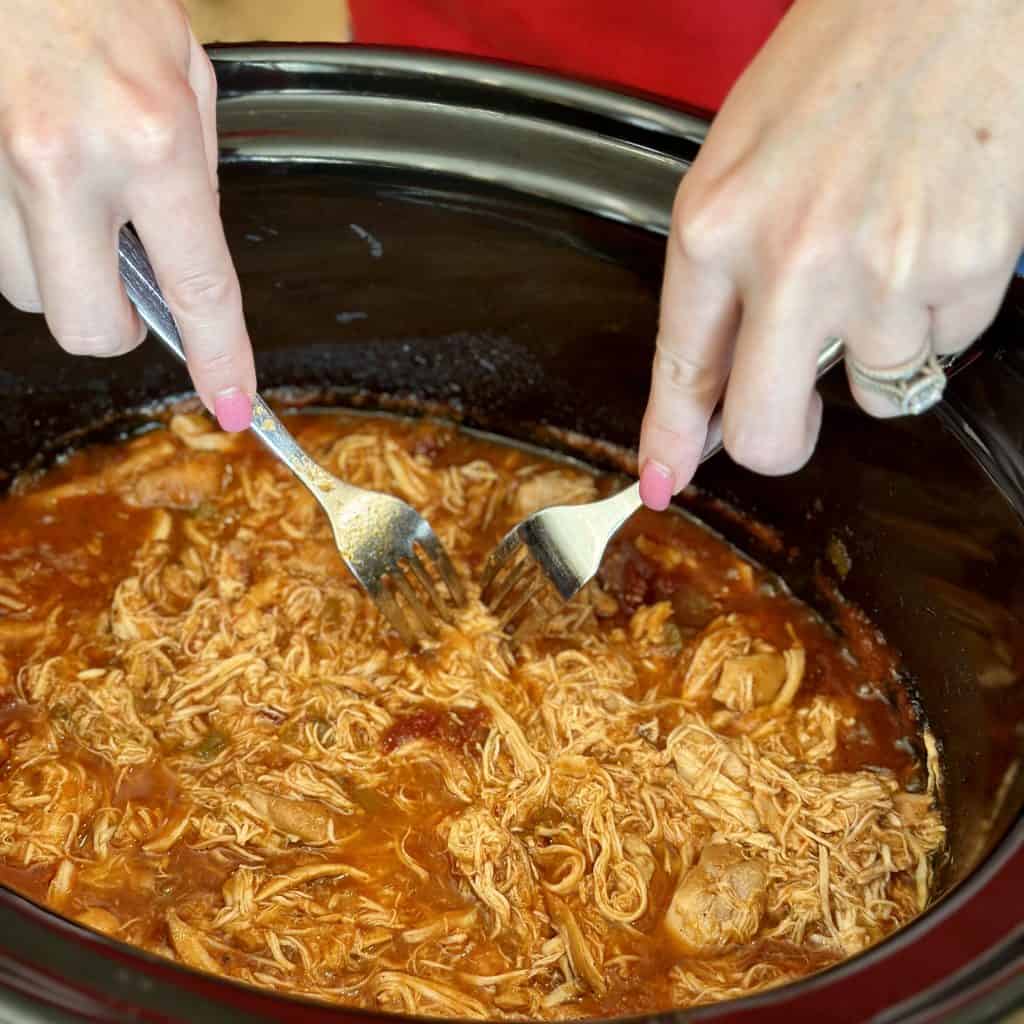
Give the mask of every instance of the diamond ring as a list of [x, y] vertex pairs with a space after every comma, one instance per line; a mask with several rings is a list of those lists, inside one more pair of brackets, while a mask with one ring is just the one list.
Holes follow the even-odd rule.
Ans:
[[858, 361], [847, 351], [846, 362], [851, 378], [864, 390], [873, 392], [887, 398], [897, 406], [901, 415], [918, 415], [933, 407], [942, 399], [947, 380], [945, 373], [929, 341], [918, 355], [900, 365], [882, 370], [868, 368]]

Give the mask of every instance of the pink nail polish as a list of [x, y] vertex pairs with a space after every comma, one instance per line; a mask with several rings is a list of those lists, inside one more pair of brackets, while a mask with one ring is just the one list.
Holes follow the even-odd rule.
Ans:
[[673, 472], [667, 467], [653, 460], [647, 460], [643, 465], [640, 476], [640, 495], [646, 506], [656, 511], [661, 511], [668, 508], [675, 490], [675, 480]]
[[252, 406], [249, 397], [239, 390], [232, 388], [216, 396], [214, 412], [221, 428], [228, 432], [239, 432], [245, 430], [251, 425], [252, 417]]

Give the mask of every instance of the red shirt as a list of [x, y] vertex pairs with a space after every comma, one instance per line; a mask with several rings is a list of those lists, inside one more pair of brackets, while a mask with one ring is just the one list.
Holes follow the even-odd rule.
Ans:
[[661, 94], [709, 111], [716, 111], [733, 83], [767, 38], [793, 0], [349, 0], [356, 42], [425, 47], [509, 60]]

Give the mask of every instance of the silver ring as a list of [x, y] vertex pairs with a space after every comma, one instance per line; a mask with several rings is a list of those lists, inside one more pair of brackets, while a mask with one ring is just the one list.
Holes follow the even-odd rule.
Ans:
[[918, 355], [900, 365], [883, 370], [869, 369], [855, 359], [847, 351], [846, 360], [851, 377], [862, 389], [881, 395], [895, 404], [901, 415], [918, 415], [932, 408], [942, 399], [947, 380], [944, 370], [929, 341]]

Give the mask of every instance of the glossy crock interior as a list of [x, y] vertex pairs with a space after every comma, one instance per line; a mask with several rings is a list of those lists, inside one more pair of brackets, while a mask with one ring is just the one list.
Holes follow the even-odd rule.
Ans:
[[[223, 211], [243, 285], [263, 389], [296, 385], [371, 407], [428, 409], [507, 436], [578, 452], [572, 434], [630, 448], [637, 437], [652, 354], [664, 238], [672, 192], [704, 129], [692, 116], [631, 99], [490, 66], [374, 51], [284, 50], [222, 53]], [[1024, 495], [1018, 450], [1024, 419], [1014, 400], [1024, 363], [1008, 343], [1024, 324], [1019, 293], [1011, 295], [979, 358], [954, 381], [946, 409], [917, 420], [876, 423], [850, 406], [843, 379], [834, 374], [824, 385], [827, 408], [820, 447], [809, 467], [791, 478], [761, 479], [718, 457], [700, 471], [699, 488], [781, 531], [782, 547], [766, 546], [720, 503], [697, 494], [687, 504], [829, 616], [835, 612], [820, 583], [835, 577], [825, 553], [839, 539], [853, 566], [840, 586], [903, 654], [909, 679], [943, 748], [951, 852], [939, 875], [950, 909], [984, 891], [977, 868], [1019, 870], [1024, 779], [1006, 776], [1024, 740], [1020, 617], [1024, 614]], [[119, 412], [187, 389], [187, 379], [154, 342], [113, 363], [73, 359], [58, 352], [38, 321], [4, 308], [0, 313], [2, 462], [11, 472], [91, 423], [124, 424]], [[66, 979], [77, 970], [67, 952], [74, 941], [161, 984], [199, 994], [187, 1020], [291, 1018], [288, 1006], [142, 959], [51, 920], [30, 957], [35, 965], [49, 960]], [[859, 964], [912, 955], [917, 924], [892, 943], [794, 990], [791, 999], [812, 999], [822, 985], [848, 985]], [[20, 901], [0, 892], [0, 985], [25, 954], [9, 929], [33, 916]], [[772, 995], [749, 1001], [748, 1010], [772, 1017]], [[249, 1005], [243, 1018], [212, 1007]], [[124, 1020], [102, 998], [104, 1019]], [[117, 991], [117, 979], [105, 978], [103, 992]]]

